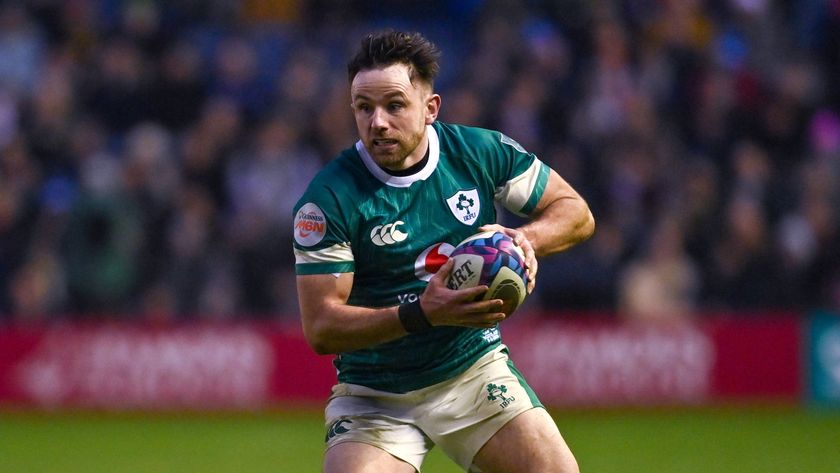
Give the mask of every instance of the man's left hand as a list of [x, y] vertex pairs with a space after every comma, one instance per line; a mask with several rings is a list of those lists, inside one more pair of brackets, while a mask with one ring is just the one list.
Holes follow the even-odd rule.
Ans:
[[512, 238], [515, 244], [523, 250], [525, 257], [525, 267], [529, 278], [527, 290], [528, 294], [532, 293], [535, 286], [538, 264], [533, 247], [531, 243], [522, 231], [497, 224], [490, 224], [479, 227], [479, 231], [496, 231], [504, 234]]

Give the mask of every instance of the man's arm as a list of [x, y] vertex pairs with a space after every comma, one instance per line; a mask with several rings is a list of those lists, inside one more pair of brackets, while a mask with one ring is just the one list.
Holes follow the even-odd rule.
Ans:
[[341, 273], [337, 277], [331, 274], [305, 275], [297, 277], [297, 287], [304, 335], [315, 351], [320, 354], [336, 353], [363, 348], [395, 339], [407, 334], [397, 317], [397, 307], [374, 309], [351, 306], [346, 304], [353, 282], [353, 273]]
[[544, 193], [534, 211], [532, 220], [518, 229], [523, 233], [533, 248], [535, 256], [545, 256], [565, 250], [587, 239], [594, 233], [595, 227], [594, 218], [588, 206], [581, 196], [560, 176], [552, 169], [549, 175], [549, 180]]
[[[341, 353], [369, 347], [399, 338], [408, 334], [399, 320], [398, 306], [376, 309], [348, 305], [347, 301], [353, 284], [353, 273], [343, 273], [336, 277], [332, 274], [297, 276], [297, 285], [304, 335], [315, 351], [320, 354]], [[433, 325], [456, 325], [487, 329], [505, 318], [505, 314], [500, 312], [503, 301], [499, 300], [472, 301], [487, 290], [486, 286], [455, 290], [446, 289], [445, 281], [453, 266], [450, 260], [433, 276], [426, 289], [420, 296], [420, 304], [429, 322]]]
[[553, 254], [567, 249], [587, 239], [594, 233], [595, 227], [594, 217], [584, 199], [554, 170], [550, 170], [547, 186], [528, 223], [516, 229], [507, 228], [497, 224], [481, 226], [482, 231], [500, 231], [512, 237], [525, 253], [525, 262], [529, 275], [528, 293], [532, 292], [535, 285], [538, 266], [536, 257]]

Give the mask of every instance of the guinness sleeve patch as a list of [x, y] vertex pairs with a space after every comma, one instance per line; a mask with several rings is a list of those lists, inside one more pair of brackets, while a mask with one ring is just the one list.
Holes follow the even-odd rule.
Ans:
[[327, 226], [327, 221], [324, 213], [315, 203], [309, 202], [301, 207], [296, 213], [294, 223], [294, 239], [299, 245], [309, 247], [317, 244], [325, 237]]

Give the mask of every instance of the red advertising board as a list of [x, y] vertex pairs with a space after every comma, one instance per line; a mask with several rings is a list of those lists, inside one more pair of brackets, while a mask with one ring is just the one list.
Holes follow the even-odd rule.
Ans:
[[531, 324], [503, 332], [503, 337], [511, 348], [513, 360], [544, 403], [552, 405], [598, 405], [676, 403], [694, 403], [708, 400], [712, 395], [712, 371], [715, 365], [715, 343], [702, 328], [694, 324], [668, 325], [624, 325], [613, 323], [545, 322], [536, 326]]
[[688, 404], [739, 399], [765, 399], [795, 401], [802, 395], [802, 354], [801, 319], [793, 317], [766, 318], [712, 318], [703, 322], [664, 324], [624, 324], [613, 321], [562, 321], [546, 319], [537, 323], [520, 324], [502, 332], [503, 338], [511, 348], [513, 360], [543, 401], [550, 405], [609, 405]]
[[315, 355], [308, 347], [299, 330], [249, 325], [204, 325], [158, 328], [111, 324], [98, 326], [62, 326], [37, 329], [0, 330], [0, 400], [49, 406], [90, 406], [112, 408], [257, 408], [281, 401], [309, 401], [325, 399], [333, 382], [334, 374], [330, 358]]
[[[158, 328], [119, 324], [65, 325], [36, 328], [0, 328], [0, 403], [63, 407], [88, 406], [120, 409], [127, 408], [251, 409], [290, 402], [324, 402], [336, 377], [329, 356], [317, 356], [307, 345], [298, 327], [246, 324], [205, 324]], [[545, 404], [554, 406], [585, 405], [691, 404], [733, 399], [756, 398], [796, 400], [803, 394], [801, 319], [790, 317], [778, 317], [770, 319], [712, 319], [707, 322], [663, 325], [623, 324], [613, 321], [561, 321], [557, 319], [532, 319], [503, 328], [504, 341], [510, 346], [513, 359]]]
[[750, 319], [713, 319], [704, 327], [715, 345], [715, 364], [711, 380], [714, 396], [723, 399], [731, 399], [757, 397], [782, 400], [798, 398], [804, 391], [803, 381], [805, 369], [803, 333], [807, 319], [796, 317], [765, 317]]

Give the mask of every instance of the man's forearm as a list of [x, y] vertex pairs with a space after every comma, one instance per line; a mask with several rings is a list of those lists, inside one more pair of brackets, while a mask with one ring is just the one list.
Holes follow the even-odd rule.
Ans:
[[398, 307], [392, 307], [376, 309], [337, 304], [320, 308], [317, 315], [305, 317], [310, 322], [304, 324], [304, 332], [308, 342], [318, 354], [334, 354], [366, 348], [402, 337], [407, 334], [400, 321], [397, 313]]

